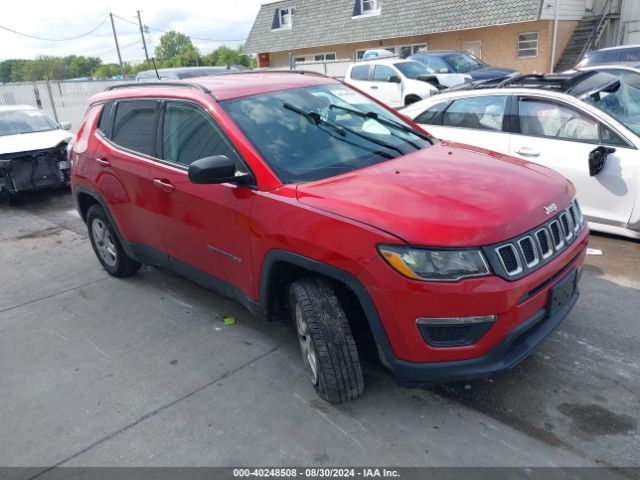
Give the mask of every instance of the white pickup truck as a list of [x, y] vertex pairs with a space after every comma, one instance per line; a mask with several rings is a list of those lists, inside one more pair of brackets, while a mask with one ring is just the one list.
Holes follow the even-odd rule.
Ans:
[[428, 98], [441, 88], [464, 83], [466, 75], [462, 74], [453, 74], [443, 75], [442, 78], [430, 72], [425, 65], [417, 61], [401, 59], [397, 57], [387, 57], [361, 61], [353, 63], [348, 67], [344, 81], [392, 107], [397, 108]]

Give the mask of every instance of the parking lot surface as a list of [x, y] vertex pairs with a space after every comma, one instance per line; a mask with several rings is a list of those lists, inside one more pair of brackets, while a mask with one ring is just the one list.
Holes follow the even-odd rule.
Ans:
[[[511, 372], [494, 378], [424, 390], [399, 388], [384, 368], [374, 362], [365, 365], [365, 393], [360, 400], [336, 407], [319, 400], [304, 371], [296, 336], [287, 325], [258, 320], [235, 303], [165, 271], [144, 266], [138, 275], [122, 280], [109, 277], [96, 260], [68, 191], [37, 193], [0, 207], [0, 435], [0, 466], [167, 466], [243, 465], [572, 466], [597, 465], [640, 466], [640, 242], [593, 234], [590, 246], [604, 254], [588, 256], [581, 283], [582, 296], [573, 312], [534, 354]], [[236, 316], [236, 325], [224, 326], [223, 316]]]

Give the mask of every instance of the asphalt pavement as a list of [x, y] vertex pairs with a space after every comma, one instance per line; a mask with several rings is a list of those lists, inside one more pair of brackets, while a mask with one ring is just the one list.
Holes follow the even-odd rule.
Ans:
[[[68, 191], [29, 195], [0, 208], [0, 466], [177, 466], [234, 465], [581, 466], [640, 466], [640, 242], [593, 234], [589, 245], [603, 254], [589, 256], [581, 281], [582, 296], [573, 312], [536, 352], [512, 371], [489, 379], [422, 390], [398, 387], [386, 370], [374, 362], [365, 365], [365, 393], [359, 400], [336, 407], [319, 400], [304, 373], [296, 336], [287, 325], [259, 320], [235, 303], [168, 272], [148, 266], [129, 279], [112, 279], [102, 270], [91, 249], [85, 227], [75, 211]], [[236, 316], [236, 325], [223, 325], [224, 316]]]

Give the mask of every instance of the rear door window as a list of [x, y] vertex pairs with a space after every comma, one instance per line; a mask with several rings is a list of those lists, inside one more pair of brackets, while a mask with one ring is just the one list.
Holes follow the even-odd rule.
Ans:
[[194, 104], [183, 102], [171, 101], [166, 104], [163, 125], [163, 159], [170, 162], [179, 164], [183, 166], [188, 166], [196, 160], [210, 156], [223, 155], [237, 162], [237, 156], [227, 140], [215, 123], [211, 116]]
[[158, 104], [157, 100], [134, 100], [118, 102], [116, 109], [115, 118], [111, 138], [114, 143], [129, 150], [146, 155], [152, 156], [156, 155], [155, 149], [156, 115]]
[[369, 78], [369, 65], [362, 65], [358, 66], [355, 66], [352, 68], [350, 77], [352, 80], [367, 81]]
[[446, 126], [486, 130], [501, 131], [502, 132], [508, 96], [488, 96], [484, 97], [473, 97], [455, 100], [443, 115], [443, 125]]

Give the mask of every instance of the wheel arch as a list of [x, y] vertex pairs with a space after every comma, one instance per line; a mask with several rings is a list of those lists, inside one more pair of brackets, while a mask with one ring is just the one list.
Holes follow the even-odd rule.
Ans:
[[136, 255], [130, 247], [128, 242], [123, 238], [117, 224], [108, 208], [107, 204], [100, 194], [84, 186], [75, 186], [75, 197], [77, 208], [82, 220], [86, 223], [86, 216], [90, 207], [96, 204], [100, 205], [110, 222], [126, 254], [130, 257], [136, 259]]
[[318, 275], [327, 279], [333, 284], [345, 289], [344, 294], [351, 294], [357, 302], [357, 306], [361, 309], [369, 331], [377, 347], [377, 352], [383, 363], [387, 365], [387, 357], [392, 356], [390, 343], [372, 300], [365, 286], [352, 274], [331, 265], [285, 250], [272, 250], [265, 257], [260, 277], [259, 296], [259, 303], [261, 312], [268, 317], [272, 317], [282, 310], [282, 294], [286, 295], [287, 287], [294, 281], [305, 276]]

